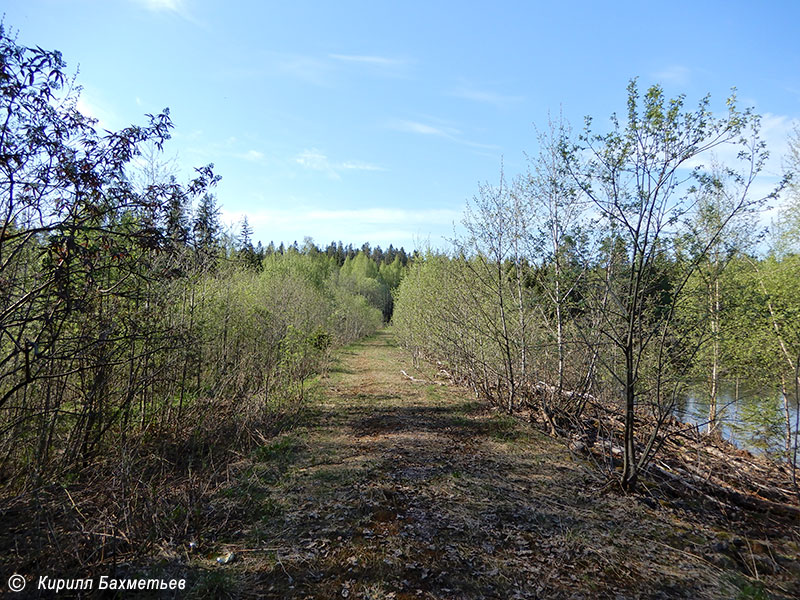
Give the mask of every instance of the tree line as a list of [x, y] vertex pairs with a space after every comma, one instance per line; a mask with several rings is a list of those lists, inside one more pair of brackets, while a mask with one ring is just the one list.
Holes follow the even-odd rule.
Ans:
[[[409, 256], [403, 247], [396, 249], [392, 243], [385, 251], [378, 245], [373, 248], [368, 242], [357, 248], [352, 244], [344, 245], [341, 241], [331, 242], [323, 248], [317, 246], [307, 238], [304, 242], [303, 249], [308, 249], [310, 244], [314, 246], [315, 252], [321, 252], [330, 258], [334, 258], [337, 264], [341, 267], [347, 259], [353, 259], [359, 253], [364, 254], [377, 264], [392, 264], [397, 258], [401, 267], [406, 267], [410, 261], [419, 254], [416, 250]], [[292, 250], [300, 252], [301, 248], [296, 240], [292, 244], [287, 246], [282, 241], [277, 247], [272, 240], [265, 248], [259, 241], [254, 249], [258, 262], [267, 256], [277, 253], [281, 255]], [[247, 234], [249, 227], [244, 216], [242, 227], [242, 239], [247, 239], [252, 233]]]
[[[800, 365], [800, 301], [797, 296], [800, 198], [791, 174], [799, 168], [797, 134], [792, 141], [784, 179], [770, 191], [759, 193], [756, 184], [768, 157], [757, 114], [739, 108], [733, 93], [722, 109], [712, 110], [709, 96], [688, 110], [684, 96], [668, 99], [658, 84], [642, 92], [634, 79], [628, 87], [626, 113], [612, 116], [609, 130], [599, 132], [590, 117], [577, 135], [561, 117], [539, 133], [539, 154], [529, 158], [528, 171], [508, 179], [502, 169], [498, 183], [481, 185], [465, 212], [463, 233], [454, 239], [451, 252], [430, 252], [414, 263], [396, 293], [395, 323], [403, 343], [419, 359], [439, 361], [450, 376], [471, 386], [476, 394], [512, 412], [525, 409], [554, 435], [579, 436], [606, 447], [623, 489], [631, 489], [662, 447], [670, 423], [689, 386], [701, 382], [709, 404], [707, 431], [718, 429], [721, 381], [737, 379], [777, 388], [783, 397], [782, 457], [796, 465], [797, 435], [790, 404], [797, 401]], [[790, 200], [768, 238], [757, 235], [760, 211], [782, 191]], [[612, 420], [594, 418], [600, 404]]]

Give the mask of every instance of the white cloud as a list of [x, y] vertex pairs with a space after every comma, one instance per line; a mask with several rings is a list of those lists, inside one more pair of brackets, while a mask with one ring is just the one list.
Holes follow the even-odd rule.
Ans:
[[236, 232], [245, 213], [255, 232], [254, 238], [266, 244], [271, 240], [277, 244], [281, 242], [290, 243], [295, 240], [302, 241], [305, 236], [310, 236], [324, 246], [333, 239], [358, 245], [368, 240], [370, 244], [386, 247], [390, 244], [404, 247], [408, 250], [426, 245], [422, 240], [436, 239], [452, 231], [452, 226], [460, 220], [462, 215], [460, 210], [440, 209], [398, 209], [377, 207], [340, 210], [301, 205], [303, 203], [294, 198], [282, 204], [296, 208], [279, 209], [267, 208], [244, 212], [222, 211], [222, 221]]
[[136, 0], [138, 4], [153, 12], [173, 12], [179, 14], [185, 13], [185, 5], [184, 0]]
[[[370, 55], [331, 54], [325, 56], [318, 56], [288, 53], [273, 53], [273, 67], [279, 71], [303, 82], [322, 87], [330, 87], [334, 85], [337, 74], [341, 73], [346, 64], [370, 68], [377, 73], [390, 76], [400, 76], [409, 62], [404, 59]], [[251, 69], [246, 70], [234, 70], [233, 73], [238, 76], [251, 76]]]
[[691, 72], [690, 68], [680, 65], [672, 65], [652, 74], [652, 78], [660, 82], [681, 85], [685, 85], [689, 83]]
[[781, 165], [782, 159], [789, 151], [788, 141], [790, 134], [800, 126], [800, 119], [795, 118], [791, 118], [785, 115], [776, 115], [769, 113], [765, 113], [762, 118], [761, 123], [762, 128], [761, 133], [763, 138], [766, 142], [770, 153], [770, 158], [765, 171], [775, 175], [781, 172]]
[[385, 171], [386, 169], [380, 166], [361, 161], [355, 161], [333, 162], [322, 152], [314, 148], [302, 151], [295, 159], [295, 162], [307, 169], [321, 172], [326, 174], [332, 179], [341, 179], [339, 171], [347, 170], [374, 171]]
[[77, 110], [83, 115], [90, 118], [94, 119], [99, 120], [98, 111], [97, 107], [92, 104], [88, 100], [85, 95], [81, 95], [78, 99], [76, 105]]
[[237, 155], [242, 159], [253, 162], [258, 162], [264, 159], [265, 155], [260, 151], [250, 149], [245, 153]]
[[[763, 196], [773, 191], [783, 175], [784, 158], [789, 152], [788, 138], [800, 127], [800, 119], [767, 113], [762, 116], [761, 123], [762, 127], [761, 131], [762, 137], [766, 143], [770, 156], [761, 175], [754, 182], [754, 194]], [[785, 190], [772, 204], [773, 210], [767, 211], [762, 217], [762, 223], [768, 223], [778, 214], [788, 201], [787, 193]]]
[[375, 76], [394, 78], [402, 78], [408, 76], [412, 61], [405, 58], [366, 54], [328, 54], [327, 58], [333, 67], [342, 70], [350, 69], [356, 71], [360, 74], [365, 73]]
[[[788, 116], [765, 113], [761, 118], [760, 139], [765, 142], [769, 155], [761, 171], [753, 179], [747, 191], [749, 199], [753, 201], [766, 199], [775, 191], [781, 180], [783, 174], [782, 161], [788, 150], [788, 137], [795, 127], [800, 126], [800, 120]], [[714, 147], [711, 151], [693, 157], [682, 165], [683, 175], [688, 175], [688, 170], [700, 167], [709, 171], [715, 164], [733, 169], [748, 177], [749, 167], [747, 160], [738, 157], [743, 148], [739, 143], [731, 142]], [[779, 213], [787, 201], [786, 192], [769, 201], [769, 206], [760, 213], [757, 224], [760, 229], [766, 227]]]
[[460, 133], [457, 129], [437, 127], [414, 121], [402, 120], [391, 122], [390, 127], [395, 130], [425, 135], [442, 136], [440, 137], [452, 138]]
[[451, 95], [457, 97], [481, 103], [493, 105], [499, 108], [505, 108], [513, 104], [517, 104], [525, 99], [521, 96], [505, 95], [490, 91], [467, 87], [462, 87], [454, 91]]
[[295, 159], [295, 162], [307, 169], [322, 172], [326, 174], [332, 179], [340, 179], [340, 177], [329, 161], [326, 155], [315, 149], [302, 151]]
[[132, 0], [136, 3], [148, 10], [155, 13], [170, 13], [176, 15], [189, 22], [199, 26], [205, 27], [205, 25], [198, 21], [191, 13], [187, 5], [187, 0]]
[[455, 128], [446, 126], [436, 126], [416, 121], [402, 120], [397, 120], [389, 122], [388, 127], [397, 131], [412, 133], [421, 135], [438, 137], [470, 147], [491, 150], [496, 150], [499, 148], [495, 145], [475, 142], [465, 139], [461, 136], [461, 131]]
[[285, 55], [278, 58], [276, 65], [280, 71], [304, 82], [319, 86], [329, 86], [332, 82], [332, 67], [326, 62], [317, 58], [299, 55]]
[[346, 170], [353, 170], [376, 171], [385, 171], [386, 169], [380, 166], [368, 163], [361, 161], [346, 161], [339, 164], [338, 168]]
[[155, 11], [177, 11], [181, 4], [181, 0], [138, 0], [138, 2], [150, 10]]
[[461, 212], [447, 209], [424, 209], [418, 210], [378, 208], [368, 208], [364, 209], [323, 210], [311, 210], [305, 215], [309, 219], [323, 221], [329, 221], [347, 223], [370, 224], [401, 224], [406, 225], [417, 224], [430, 224], [447, 225], [461, 218]]
[[96, 100], [84, 89], [77, 100], [76, 107], [80, 113], [97, 121], [97, 128], [108, 130], [114, 130], [117, 125], [117, 118], [114, 112], [106, 107]]
[[[769, 156], [759, 177], [779, 177], [782, 173], [782, 158], [788, 151], [788, 137], [795, 127], [800, 126], [800, 121], [785, 115], [776, 115], [767, 112], [761, 118], [760, 138], [764, 141], [769, 152]], [[743, 147], [735, 143], [727, 143], [714, 148], [713, 152], [695, 157], [685, 163], [685, 168], [694, 168], [700, 165], [709, 167], [715, 159], [720, 164], [732, 167], [741, 166], [742, 162], [737, 156]]]
[[329, 58], [339, 61], [364, 64], [383, 67], [397, 67], [407, 64], [407, 60], [371, 55], [356, 55], [328, 54]]

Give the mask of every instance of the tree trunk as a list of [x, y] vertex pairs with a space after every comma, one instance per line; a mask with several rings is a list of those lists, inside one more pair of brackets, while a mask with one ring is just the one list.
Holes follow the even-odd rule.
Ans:
[[720, 326], [720, 298], [719, 281], [717, 277], [710, 287], [709, 293], [710, 315], [710, 322], [712, 334], [712, 362], [709, 384], [709, 414], [707, 432], [710, 434], [715, 431], [717, 424], [717, 409], [719, 382]]
[[633, 348], [629, 346], [625, 351], [626, 368], [625, 393], [625, 422], [623, 475], [621, 483], [624, 490], [633, 491], [636, 485], [638, 473], [635, 450], [635, 389]]

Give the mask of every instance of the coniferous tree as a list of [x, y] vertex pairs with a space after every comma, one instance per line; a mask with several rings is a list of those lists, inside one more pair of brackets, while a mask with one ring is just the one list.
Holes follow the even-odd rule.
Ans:
[[220, 210], [217, 205], [216, 196], [209, 193], [202, 196], [194, 216], [193, 230], [195, 250], [201, 265], [210, 265], [219, 250], [219, 236], [221, 229], [219, 218]]

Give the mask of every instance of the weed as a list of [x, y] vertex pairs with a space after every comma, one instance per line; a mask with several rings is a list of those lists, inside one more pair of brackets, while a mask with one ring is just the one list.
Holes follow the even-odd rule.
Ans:
[[461, 414], [473, 414], [481, 410], [483, 405], [479, 401], [469, 400], [471, 401], [466, 401], [454, 406], [454, 412]]
[[756, 581], [754, 582], [746, 582], [740, 589], [736, 600], [769, 600], [769, 596], [761, 582]]
[[297, 439], [292, 436], [284, 436], [267, 445], [259, 446], [254, 452], [254, 459], [260, 462], [267, 462], [284, 461], [288, 460], [296, 453], [299, 448], [299, 443]]
[[236, 581], [231, 573], [216, 569], [212, 570], [204, 571], [195, 584], [188, 592], [186, 597], [192, 599], [198, 599], [215, 598], [220, 599], [237, 597], [238, 593]]
[[265, 497], [259, 500], [258, 515], [259, 520], [265, 523], [273, 519], [282, 513], [284, 509], [282, 505], [272, 497]]
[[321, 468], [314, 472], [312, 476], [316, 481], [323, 483], [335, 483], [341, 485], [357, 480], [357, 475], [352, 469], [334, 468]]
[[491, 438], [497, 441], [506, 442], [520, 441], [526, 439], [527, 435], [520, 430], [517, 420], [513, 417], [508, 415], [495, 414], [489, 422], [489, 433]]
[[440, 387], [441, 386], [431, 385], [427, 385], [424, 389], [426, 398], [430, 400], [438, 402], [442, 400], [442, 391]]
[[461, 415], [455, 415], [452, 419], [452, 423], [454, 427], [459, 428], [463, 428], [470, 429], [475, 428], [476, 423], [473, 420]]

